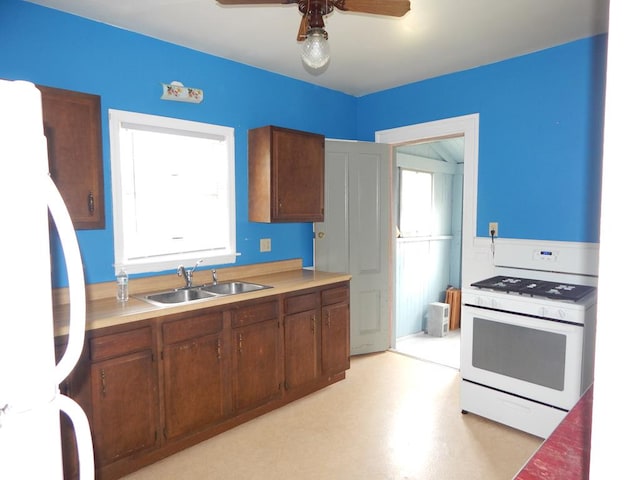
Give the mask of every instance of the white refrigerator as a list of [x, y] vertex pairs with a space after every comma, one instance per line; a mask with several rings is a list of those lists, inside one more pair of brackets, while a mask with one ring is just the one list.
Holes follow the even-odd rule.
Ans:
[[[83, 269], [76, 236], [66, 207], [48, 172], [47, 143], [43, 133], [40, 91], [30, 82], [0, 80], [0, 299], [0, 479], [63, 479], [60, 432], [60, 412], [67, 414], [73, 423], [78, 445], [80, 475], [82, 479], [94, 478], [93, 448], [87, 419], [83, 411], [74, 401], [60, 393], [59, 386], [76, 364], [84, 342], [86, 310]], [[55, 357], [48, 211], [53, 219], [63, 248], [69, 282], [70, 308], [70, 329], [68, 345], [64, 356], [56, 366]]]

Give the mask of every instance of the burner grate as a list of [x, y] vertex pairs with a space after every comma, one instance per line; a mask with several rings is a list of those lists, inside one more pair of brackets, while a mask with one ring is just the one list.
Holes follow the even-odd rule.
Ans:
[[595, 290], [595, 287], [547, 281], [506, 276], [498, 276], [476, 282], [470, 285], [478, 288], [517, 294], [543, 297], [552, 299], [578, 301], [585, 296]]

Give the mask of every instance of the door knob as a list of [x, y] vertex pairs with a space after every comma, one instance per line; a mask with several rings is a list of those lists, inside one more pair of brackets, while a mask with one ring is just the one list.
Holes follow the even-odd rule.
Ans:
[[318, 232], [317, 236], [321, 239], [324, 238], [325, 234], [324, 232]]

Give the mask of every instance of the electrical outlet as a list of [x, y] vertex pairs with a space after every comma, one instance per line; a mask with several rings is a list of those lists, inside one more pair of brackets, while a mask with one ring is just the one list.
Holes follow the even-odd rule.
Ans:
[[260, 252], [270, 252], [271, 250], [271, 239], [269, 238], [263, 238], [261, 239], [260, 240]]
[[[498, 237], [498, 222], [490, 222], [489, 225], [489, 236]], [[492, 233], [493, 231], [493, 235]]]

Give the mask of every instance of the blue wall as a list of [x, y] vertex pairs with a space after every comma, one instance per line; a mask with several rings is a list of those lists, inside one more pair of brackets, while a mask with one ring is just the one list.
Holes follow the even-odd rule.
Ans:
[[[262, 224], [248, 222], [247, 129], [270, 124], [324, 134], [330, 138], [355, 138], [355, 102], [354, 97], [136, 34], [17, 0], [0, 0], [0, 78], [22, 79], [45, 85], [101, 95], [102, 109], [106, 219], [105, 230], [78, 231], [87, 282], [93, 283], [113, 280], [113, 232], [110, 178], [110, 160], [107, 110], [111, 108], [160, 115], [229, 126], [235, 128], [236, 160], [237, 249], [241, 254], [236, 265], [302, 257], [304, 266], [313, 265], [312, 223]], [[199, 105], [160, 100], [161, 84], [174, 81], [204, 89], [205, 100]], [[259, 253], [259, 238], [272, 238], [272, 252]], [[57, 265], [54, 285], [66, 285], [66, 273]], [[320, 106], [311, 116], [303, 105]]]
[[480, 114], [477, 223], [477, 236], [486, 236], [490, 220], [500, 222], [500, 237], [585, 242], [599, 242], [600, 194], [606, 53], [606, 36], [602, 35], [501, 62], [388, 90], [361, 98], [358, 103], [358, 140], [374, 141], [375, 131], [474, 113]]
[[[17, 0], [0, 0], [0, 78], [29, 80], [39, 84], [97, 94], [102, 99], [105, 194], [107, 222], [105, 230], [77, 231], [89, 284], [113, 280], [113, 237], [107, 109], [112, 108], [220, 124], [236, 128], [236, 159], [237, 247], [241, 254], [238, 265], [301, 257], [305, 265], [312, 265], [312, 224], [261, 224], [248, 222], [247, 165], [247, 129], [270, 124], [325, 134], [329, 138], [374, 140], [374, 131], [472, 113], [480, 112], [478, 235], [486, 235], [486, 223], [498, 220], [502, 237], [598, 242], [602, 136], [602, 122], [606, 36], [593, 37], [522, 57], [357, 98], [84, 19]], [[200, 105], [160, 101], [160, 84], [175, 80], [204, 89], [206, 99]], [[272, 253], [259, 253], [259, 238], [272, 237]], [[65, 275], [57, 268], [54, 283], [59, 286], [66, 285]], [[309, 102], [322, 107], [308, 115]]]

